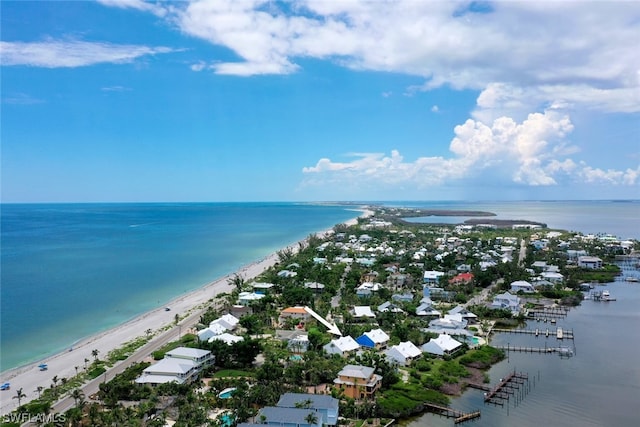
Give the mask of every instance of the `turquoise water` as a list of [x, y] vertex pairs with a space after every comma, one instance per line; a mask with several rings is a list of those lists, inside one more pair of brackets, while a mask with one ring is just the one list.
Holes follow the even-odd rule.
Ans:
[[307, 236], [357, 216], [359, 212], [338, 206], [285, 203], [193, 203], [180, 204], [4, 204], [1, 212], [2, 238], [0, 306], [0, 369], [4, 370], [38, 360], [69, 347], [82, 338], [113, 327], [223, 276]]

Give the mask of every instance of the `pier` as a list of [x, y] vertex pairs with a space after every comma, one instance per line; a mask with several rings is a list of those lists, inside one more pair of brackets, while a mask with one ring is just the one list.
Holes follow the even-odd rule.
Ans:
[[537, 328], [538, 329], [499, 329], [493, 328], [490, 332], [503, 333], [526, 334], [538, 336], [543, 335], [546, 337], [552, 336], [556, 336], [557, 339], [564, 339], [573, 340], [574, 338], [573, 330], [563, 330], [562, 328], [558, 328], [554, 331], [549, 329], [542, 330]]
[[532, 318], [536, 320], [551, 320], [566, 317], [568, 313], [569, 309], [568, 307], [559, 306], [557, 307], [546, 307], [539, 309], [529, 309], [527, 312], [527, 317]]
[[518, 373], [514, 371], [501, 380], [494, 388], [487, 392], [485, 392], [484, 399], [485, 403], [503, 406], [507, 402], [510, 400], [511, 396], [517, 397], [519, 394], [522, 398], [523, 393], [528, 393], [528, 383], [529, 381], [528, 374], [524, 373]]
[[494, 348], [500, 349], [509, 352], [522, 352], [529, 353], [552, 354], [558, 354], [562, 357], [570, 357], [574, 355], [574, 351], [567, 347], [538, 347], [516, 346], [512, 346], [508, 345], [506, 346], [494, 346]]
[[425, 408], [434, 413], [450, 418], [454, 418], [454, 423], [457, 424], [477, 418], [481, 415], [480, 411], [475, 411], [470, 413], [466, 413], [449, 407], [430, 403], [425, 403]]

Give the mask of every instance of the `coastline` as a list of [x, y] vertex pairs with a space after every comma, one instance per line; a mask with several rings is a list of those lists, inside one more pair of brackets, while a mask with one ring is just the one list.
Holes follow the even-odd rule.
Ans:
[[[103, 358], [111, 351], [116, 349], [128, 342], [145, 335], [145, 330], [152, 329], [154, 336], [149, 343], [154, 343], [156, 336], [164, 327], [176, 333], [194, 326], [206, 309], [202, 305], [219, 294], [231, 290], [228, 280], [238, 274], [249, 282], [277, 263], [279, 251], [275, 251], [260, 259], [244, 266], [234, 272], [214, 280], [197, 289], [177, 297], [165, 305], [171, 309], [166, 312], [163, 306], [144, 313], [124, 323], [105, 331], [94, 334], [82, 339], [69, 350], [57, 353], [38, 361], [10, 369], [0, 374], [0, 383], [9, 382], [12, 390], [21, 388], [26, 397], [21, 400], [23, 404], [38, 397], [37, 387], [49, 388], [55, 375], [58, 379], [76, 376], [76, 366], [79, 371], [84, 370], [85, 358], [93, 361], [92, 350], [98, 350], [98, 357]], [[7, 414], [18, 407], [16, 400], [11, 398], [12, 392], [8, 390], [0, 395], [0, 414]], [[372, 211], [364, 209], [354, 209], [359, 215], [342, 223], [348, 226], [357, 224], [358, 218], [372, 215]], [[307, 242], [305, 238], [281, 249], [296, 251], [301, 243]], [[333, 232], [331, 228], [314, 234], [321, 237]], [[40, 371], [38, 367], [42, 362], [48, 365], [47, 371]], [[175, 314], [182, 316], [178, 327], [174, 323]], [[122, 361], [115, 364], [114, 367], [127, 362]]]

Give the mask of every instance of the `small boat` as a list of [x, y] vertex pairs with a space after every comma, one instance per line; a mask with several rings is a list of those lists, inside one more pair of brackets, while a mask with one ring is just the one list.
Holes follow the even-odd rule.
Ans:
[[567, 347], [561, 347], [557, 349], [559, 356], [562, 357], [572, 357], [574, 354], [573, 350]]
[[627, 276], [625, 279], [625, 281], [630, 282], [639, 282], [640, 280], [639, 278], [632, 276]]
[[604, 301], [614, 301], [616, 300], [615, 297], [612, 297], [609, 292], [608, 290], [603, 290], [601, 296], [601, 300]]

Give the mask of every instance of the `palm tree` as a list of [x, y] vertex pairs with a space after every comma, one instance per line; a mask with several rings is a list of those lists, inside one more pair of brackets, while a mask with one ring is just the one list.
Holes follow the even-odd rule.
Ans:
[[22, 405], [21, 404], [21, 399], [27, 396], [23, 392], [23, 388], [20, 388], [16, 390], [16, 394], [13, 398], [18, 400], [18, 406]]
[[75, 367], [76, 377], [78, 374], [78, 368], [80, 367], [76, 366]]
[[41, 394], [42, 390], [43, 392], [44, 387], [42, 386], [38, 386], [35, 391], [38, 393], [38, 397], [40, 400]]
[[91, 353], [94, 358], [94, 360], [98, 361], [97, 360], [98, 354], [99, 354], [99, 350], [97, 349], [93, 349]]
[[88, 358], [84, 358], [84, 368], [86, 371], [87, 367], [87, 364], [90, 360]]
[[309, 412], [309, 413], [305, 418], [305, 420], [308, 424], [313, 425], [317, 424], [318, 422], [318, 418], [315, 412]]
[[147, 336], [147, 340], [149, 338], [152, 332], [152, 328], [151, 330], [150, 328], [145, 331], [145, 332]]
[[82, 402], [85, 396], [81, 389], [77, 388], [72, 391], [71, 396], [74, 400], [76, 407], [79, 407], [79, 402]]

